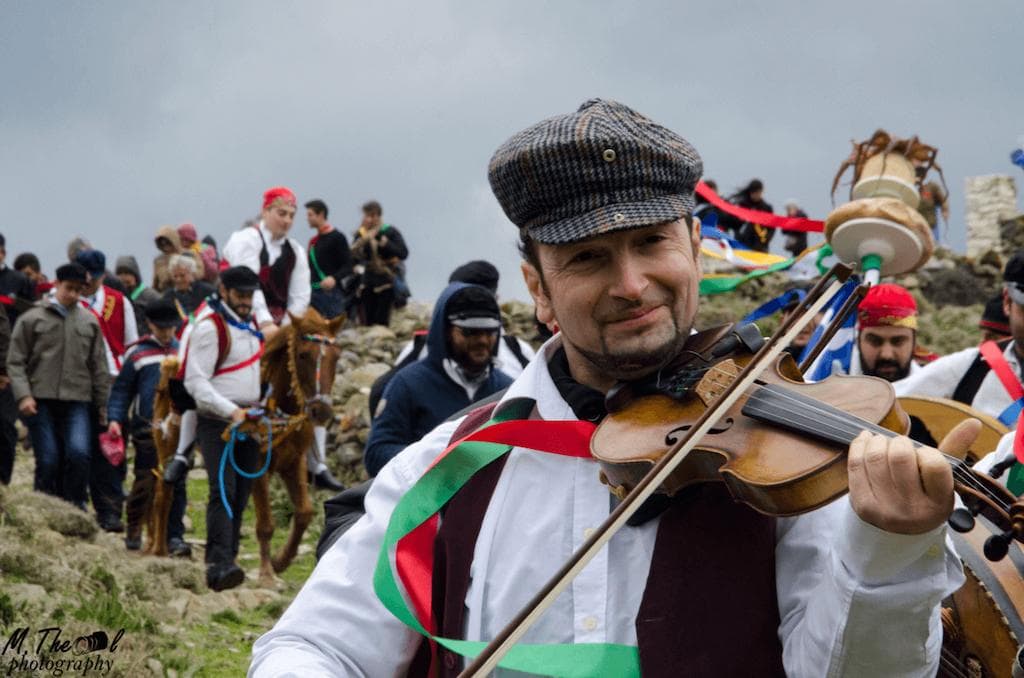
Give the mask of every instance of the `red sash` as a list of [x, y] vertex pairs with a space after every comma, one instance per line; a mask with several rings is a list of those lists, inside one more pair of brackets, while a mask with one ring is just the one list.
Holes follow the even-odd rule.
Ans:
[[[1008, 363], [1003, 352], [995, 341], [987, 341], [980, 344], [979, 351], [986, 362], [999, 379], [1006, 391], [1015, 402], [1019, 402], [1024, 396], [1024, 391], [1019, 378]], [[1019, 463], [1024, 463], [1024, 411], [1022, 411], [1017, 421], [1014, 436], [1013, 451]]]

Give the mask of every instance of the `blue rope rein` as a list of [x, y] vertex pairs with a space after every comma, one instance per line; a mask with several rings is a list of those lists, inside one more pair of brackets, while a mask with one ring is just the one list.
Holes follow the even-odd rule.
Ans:
[[247, 434], [238, 430], [240, 424], [232, 425], [230, 438], [224, 449], [221, 459], [218, 476], [221, 500], [229, 519], [235, 518], [232, 509], [226, 496], [224, 475], [228, 460], [236, 473], [246, 478], [253, 479], [259, 478], [268, 471], [271, 460], [273, 445], [272, 423], [268, 417], [262, 415], [260, 422], [266, 424], [267, 436], [267, 450], [266, 457], [263, 467], [258, 471], [254, 473], [247, 472], [240, 468], [236, 460], [234, 451], [236, 440], [244, 441], [250, 438]]

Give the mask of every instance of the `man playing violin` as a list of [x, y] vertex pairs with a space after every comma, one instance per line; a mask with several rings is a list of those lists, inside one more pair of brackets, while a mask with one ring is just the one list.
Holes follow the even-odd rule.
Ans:
[[[648, 503], [580, 573], [523, 637], [520, 658], [552, 644], [573, 645], [570, 666], [534, 664], [555, 674], [644, 675], [926, 676], [937, 670], [941, 639], [939, 602], [963, 583], [959, 560], [945, 541], [945, 522], [954, 504], [951, 467], [935, 449], [913, 449], [909, 440], [864, 434], [849, 447], [849, 496], [798, 517], [770, 518], [732, 500], [721, 483], [706, 483]], [[604, 395], [616, 382], [649, 376], [668, 365], [687, 342], [698, 310], [700, 228], [692, 216], [694, 187], [702, 171], [700, 156], [686, 140], [615, 101], [590, 100], [574, 113], [550, 118], [512, 137], [492, 156], [490, 184], [507, 215], [520, 228], [523, 273], [541, 321], [560, 329], [506, 392], [494, 416], [518, 408], [526, 426], [541, 420], [599, 421], [606, 415]], [[485, 641], [495, 637], [608, 515], [618, 501], [601, 482], [595, 459], [515, 447], [470, 477], [442, 510], [434, 539], [432, 583], [427, 626], [438, 637]], [[471, 431], [466, 418], [443, 424], [383, 467], [366, 498], [367, 514], [333, 545], [277, 625], [254, 644], [250, 675], [456, 675], [464, 660], [442, 644], [434, 647], [394, 615], [374, 590], [375, 569], [396, 507], [450, 443]], [[966, 446], [975, 431], [965, 426], [949, 446]], [[628, 670], [610, 659], [626, 647]]]

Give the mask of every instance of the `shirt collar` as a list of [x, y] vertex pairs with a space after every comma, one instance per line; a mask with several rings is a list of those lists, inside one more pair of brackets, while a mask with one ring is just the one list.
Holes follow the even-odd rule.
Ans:
[[287, 239], [287, 235], [281, 237], [277, 237], [272, 234], [261, 219], [259, 226], [260, 231], [264, 235], [265, 239], [274, 244], [281, 244]]

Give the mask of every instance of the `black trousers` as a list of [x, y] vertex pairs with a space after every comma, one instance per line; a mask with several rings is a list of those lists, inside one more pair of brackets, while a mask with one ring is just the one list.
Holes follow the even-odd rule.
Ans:
[[[132, 434], [132, 441], [135, 452], [134, 473], [133, 483], [126, 502], [125, 509], [128, 537], [138, 537], [142, 529], [142, 522], [152, 506], [155, 482], [164, 482], [153, 474], [153, 470], [157, 464], [157, 453], [155, 444], [149, 431]], [[184, 539], [183, 517], [185, 512], [187, 500], [186, 493], [186, 478], [184, 477], [174, 484], [167, 529], [167, 539]]]
[[364, 289], [360, 298], [361, 314], [364, 326], [381, 325], [388, 326], [391, 312], [395, 297], [394, 287], [389, 287], [381, 292], [374, 292], [369, 289]]
[[[233, 512], [233, 518], [229, 518], [223, 503], [219, 475], [221, 460], [227, 444], [221, 439], [221, 435], [227, 425], [225, 421], [199, 415], [197, 427], [197, 438], [209, 478], [209, 496], [206, 513], [207, 529], [207, 540], [205, 560], [208, 565], [233, 563], [238, 555], [242, 515], [247, 504], [253, 481], [237, 474], [230, 462], [226, 462], [223, 481], [224, 495]], [[252, 439], [235, 442], [234, 457], [239, 467], [248, 472], [254, 472], [259, 458], [258, 447]]]
[[98, 436], [104, 429], [99, 428], [96, 413], [92, 412], [93, 430], [89, 477], [89, 490], [93, 506], [96, 512], [98, 522], [103, 525], [120, 521], [125, 501], [124, 483], [127, 473], [127, 464], [125, 460], [118, 466], [113, 466], [101, 452]]
[[0, 484], [10, 484], [16, 452], [17, 442], [17, 431], [15, 425], [18, 415], [17, 405], [14, 399], [12, 388], [9, 384], [6, 388], [0, 389]]

